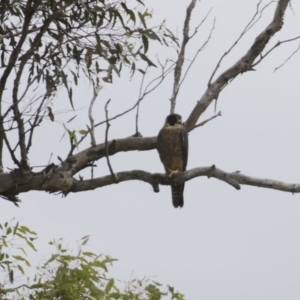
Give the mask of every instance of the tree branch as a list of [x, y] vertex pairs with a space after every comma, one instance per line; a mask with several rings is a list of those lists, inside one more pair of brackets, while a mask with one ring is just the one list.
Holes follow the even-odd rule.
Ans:
[[279, 0], [277, 4], [273, 19], [269, 25], [265, 29], [262, 33], [257, 36], [254, 42], [250, 48], [245, 55], [238, 60], [235, 64], [220, 75], [213, 83], [209, 84], [207, 89], [204, 94], [198, 102], [191, 113], [186, 122], [186, 127], [187, 131], [191, 131], [194, 127], [199, 118], [202, 114], [212, 102], [213, 100], [217, 98], [222, 89], [232, 80], [238, 75], [243, 73], [247, 71], [253, 70], [252, 65], [256, 58], [261, 54], [265, 47], [273, 36], [282, 28], [284, 14], [288, 5], [291, 0]]
[[[180, 183], [185, 182], [197, 177], [207, 176], [209, 178], [215, 178], [228, 184], [240, 191], [242, 185], [253, 186], [293, 193], [300, 193], [300, 183], [287, 183], [270, 179], [265, 179], [252, 177], [236, 172], [229, 173], [217, 168], [214, 165], [209, 167], [200, 167], [176, 174], [175, 174], [170, 178], [158, 173], [151, 174], [151, 173], [140, 170], [136, 170], [116, 173], [120, 182], [132, 180], [140, 180], [155, 186], [155, 192], [159, 192], [158, 186], [159, 184], [164, 185], [169, 185], [173, 183]], [[80, 181], [75, 181], [72, 187], [71, 191], [76, 192], [99, 188], [116, 183], [111, 175], [106, 176], [90, 180]]]
[[[30, 21], [36, 9], [40, 2], [38, 1], [32, 5], [32, 0], [28, 0], [26, 5], [24, 21], [22, 29], [20, 38], [16, 46], [13, 50], [9, 58], [8, 64], [5, 69], [1, 77], [0, 82], [0, 104], [2, 103], [2, 98], [3, 94], [6, 84], [6, 82], [17, 60], [28, 33]], [[3, 147], [4, 131], [2, 113], [2, 105], [0, 105], [0, 171], [1, 173], [3, 170], [2, 155]]]
[[195, 125], [193, 129], [196, 129], [194, 128], [200, 127], [204, 125], [210, 121], [220, 116], [222, 116], [221, 111], [218, 112], [218, 113], [211, 117], [198, 124]]
[[275, 72], [287, 63], [300, 49], [300, 42], [296, 50], [293, 51], [293, 52], [284, 62], [274, 69], [274, 73]]
[[[212, 27], [208, 37], [206, 40], [199, 49], [198, 49], [193, 58], [190, 62], [185, 72], [183, 77], [178, 86], [178, 90], [179, 92], [180, 88], [184, 81], [186, 77], [189, 72], [190, 69], [194, 63], [199, 53], [203, 50], [210, 40], [212, 36], [212, 34], [215, 28], [215, 22], [216, 20], [214, 19]], [[202, 21], [199, 26], [205, 21], [209, 14], [211, 9]]]
[[38, 173], [22, 174], [17, 170], [7, 173], [0, 174], [0, 196], [8, 197], [14, 197], [20, 193], [26, 192], [34, 190], [51, 192], [61, 192], [66, 194], [70, 192], [79, 192], [91, 190], [126, 181], [137, 180], [143, 181], [150, 184], [153, 188], [155, 192], [159, 192], [159, 185], [168, 185], [185, 182], [197, 177], [205, 176], [209, 178], [215, 178], [228, 184], [237, 190], [241, 190], [241, 185], [253, 186], [293, 193], [300, 193], [300, 183], [287, 183], [275, 180], [251, 177], [237, 172], [226, 172], [217, 168], [213, 165], [208, 167], [199, 167], [167, 177], [160, 173], [151, 173], [141, 170], [135, 170], [115, 173], [118, 179], [117, 182], [112, 174], [94, 179], [84, 180], [78, 180], [73, 178], [70, 174], [70, 172], [64, 171], [59, 167], [52, 164], [47, 167], [44, 171]]
[[196, 0], [192, 0], [187, 9], [186, 16], [184, 23], [183, 32], [183, 39], [179, 55], [176, 64], [174, 72], [174, 79], [173, 92], [172, 96], [170, 100], [171, 102], [171, 106], [170, 113], [175, 113], [176, 99], [179, 89], [179, 86], [181, 77], [182, 67], [184, 62], [185, 54], [185, 49], [187, 44], [190, 39], [189, 34], [189, 25], [191, 17], [192, 12], [195, 7], [196, 3]]
[[110, 163], [109, 155], [108, 138], [108, 133], [110, 125], [109, 121], [108, 120], [108, 107], [110, 100], [109, 98], [105, 106], [106, 124], [105, 141], [105, 154], [107, 162], [107, 164], [109, 168], [109, 170], [115, 181], [116, 182], [118, 182], [118, 178], [117, 177], [113, 171], [112, 167]]
[[[96, 147], [90, 147], [74, 155], [72, 155], [65, 160], [62, 165], [62, 169], [65, 171], [69, 171], [73, 175], [82, 169], [86, 167], [87, 164], [100, 159], [106, 156], [106, 142], [96, 145]], [[119, 152], [133, 151], [137, 150], [142, 151], [147, 151], [155, 149], [157, 141], [157, 136], [153, 137], [146, 137], [148, 138], [140, 137], [128, 137], [128, 138], [112, 140], [107, 142], [110, 157], [111, 156]]]
[[[167, 65], [169, 61], [168, 59], [164, 65], [160, 64], [161, 68], [161, 74], [150, 81], [146, 86], [143, 92], [136, 102], [132, 107], [121, 113], [116, 115], [115, 116], [108, 119], [108, 121], [111, 121], [120, 117], [128, 113], [137, 107], [144, 98], [158, 87], [170, 73], [172, 71], [174, 64], [173, 64], [167, 68]], [[106, 123], [106, 120], [95, 124], [95, 127], [99, 126]], [[155, 85], [153, 83], [157, 82]]]
[[91, 139], [91, 143], [92, 147], [96, 146], [96, 143], [94, 131], [94, 120], [92, 114], [93, 106], [96, 99], [99, 93], [102, 88], [99, 83], [99, 79], [97, 77], [97, 81], [98, 81], [96, 85], [94, 85], [94, 94], [91, 101], [89, 108], [89, 117], [91, 125], [90, 131]]
[[291, 42], [296, 40], [300, 38], [300, 36], [297, 36], [297, 37], [282, 41], [279, 41], [270, 49], [263, 55], [260, 55], [260, 56], [259, 60], [252, 65], [253, 67], [260, 63], [263, 59], [267, 56], [275, 49], [281, 45], [281, 44]]

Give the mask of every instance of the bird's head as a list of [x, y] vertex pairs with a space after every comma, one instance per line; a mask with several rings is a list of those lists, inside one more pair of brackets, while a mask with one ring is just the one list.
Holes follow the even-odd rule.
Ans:
[[182, 117], [178, 114], [169, 114], [171, 115], [167, 116], [166, 121], [166, 125], [172, 126], [177, 125], [182, 125]]

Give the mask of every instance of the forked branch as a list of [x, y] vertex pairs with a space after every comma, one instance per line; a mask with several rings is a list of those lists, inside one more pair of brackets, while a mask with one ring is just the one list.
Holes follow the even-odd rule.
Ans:
[[[174, 175], [170, 178], [157, 173], [153, 174], [140, 170], [136, 170], [116, 173], [120, 182], [132, 180], [140, 180], [157, 187], [159, 184], [164, 185], [169, 185], [173, 183], [178, 183], [187, 181], [199, 177], [215, 178], [228, 184], [240, 191], [242, 185], [254, 186], [286, 192], [293, 193], [300, 193], [300, 183], [287, 183], [275, 180], [251, 177], [237, 172], [227, 172], [217, 168], [214, 165], [209, 167], [199, 167], [180, 173]], [[76, 181], [71, 190], [73, 192], [84, 191], [90, 189], [94, 189], [105, 186], [110, 185], [115, 183], [113, 178], [110, 174], [106, 176], [90, 180], [80, 181]]]
[[261, 54], [265, 47], [273, 36], [282, 28], [284, 15], [285, 12], [290, 0], [279, 0], [277, 4], [273, 19], [269, 25], [257, 36], [254, 42], [250, 48], [245, 55], [238, 60], [235, 64], [225, 71], [213, 82], [209, 84], [205, 92], [201, 98], [197, 103], [193, 110], [189, 116], [186, 122], [186, 127], [188, 131], [192, 130], [196, 124], [199, 118], [212, 102], [215, 99], [217, 99], [219, 94], [226, 85], [238, 75], [248, 71], [253, 70], [253, 64], [256, 58]]
[[[200, 167], [176, 174], [170, 178], [159, 173], [151, 173], [141, 170], [135, 170], [117, 173], [97, 178], [85, 180], [78, 180], [70, 176], [70, 172], [65, 172], [60, 168], [54, 165], [50, 165], [46, 172], [33, 173], [21, 176], [18, 172], [12, 171], [11, 173], [0, 174], [0, 179], [3, 183], [0, 192], [1, 196], [7, 197], [7, 195], [14, 197], [20, 193], [33, 190], [53, 192], [60, 192], [65, 193], [87, 191], [122, 182], [134, 180], [139, 180], [148, 183], [153, 187], [155, 192], [159, 192], [159, 185], [170, 185], [174, 183], [181, 183], [199, 177], [215, 178], [231, 186], [237, 190], [241, 190], [241, 185], [255, 186], [275, 190], [292, 193], [300, 193], [300, 183], [288, 183], [270, 179], [257, 178], [244, 175], [238, 172], [227, 172], [217, 168], [213, 165], [208, 167]], [[118, 181], [114, 180], [116, 175]]]

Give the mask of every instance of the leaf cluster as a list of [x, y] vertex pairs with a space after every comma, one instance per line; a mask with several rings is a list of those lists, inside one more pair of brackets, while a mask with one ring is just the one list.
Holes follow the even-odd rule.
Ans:
[[[73, 105], [71, 81], [77, 85], [80, 78], [80, 70], [89, 77], [103, 72], [106, 73], [105, 80], [112, 81], [113, 77], [113, 72], [119, 76], [123, 65], [131, 67], [134, 73], [135, 63], [139, 58], [149, 63], [150, 59], [145, 55], [149, 47], [149, 39], [163, 42], [167, 45], [170, 38], [176, 40], [165, 28], [163, 24], [155, 28], [147, 28], [147, 21], [152, 15], [144, 8], [142, 0], [131, 8], [125, 2], [119, 1], [92, 0], [84, 1], [57, 1], [53, 0], [23, 1], [8, 2], [2, 9], [2, 22], [0, 26], [1, 44], [1, 67], [4, 68], [8, 66], [11, 54], [21, 43], [22, 47], [14, 62], [14, 66], [18, 66], [24, 61], [29, 68], [29, 74], [27, 74], [27, 85], [36, 82], [45, 84], [47, 98], [54, 95], [61, 84], [67, 89], [71, 104]], [[145, 52], [140, 55], [141, 47]]]
[[[184, 296], [175, 291], [173, 287], [164, 287], [159, 283], [148, 278], [138, 279], [134, 279], [127, 283], [123, 289], [119, 287], [120, 282], [108, 275], [109, 267], [117, 260], [106, 255], [98, 255], [85, 249], [89, 240], [89, 236], [85, 236], [79, 241], [76, 255], [69, 249], [65, 247], [62, 239], [48, 243], [56, 249], [51, 257], [39, 266], [32, 280], [27, 278], [27, 282], [16, 287], [15, 282], [14, 273], [23, 275], [22, 280], [18, 275], [18, 282], [24, 281], [25, 272], [21, 264], [25, 263], [28, 268], [30, 264], [26, 257], [26, 253], [23, 246], [20, 248], [20, 241], [26, 241], [25, 246], [29, 247], [36, 251], [32, 242], [36, 239], [36, 233], [24, 226], [6, 224], [0, 224], [2, 232], [0, 236], [0, 266], [8, 279], [2, 278], [0, 282], [0, 300], [7, 300], [16, 299], [25, 300], [29, 299], [42, 300], [79, 300], [83, 299], [100, 300], [108, 299], [133, 300], [158, 300], [168, 297], [168, 299], [184, 300]], [[13, 239], [8, 239], [10, 236], [22, 239], [17, 243], [13, 243]], [[22, 252], [18, 255], [9, 254], [15, 251]]]
[[[58, 0], [15, 0], [1, 2], [0, 10], [0, 150], [1, 155], [4, 142], [15, 165], [24, 171], [29, 171], [28, 154], [33, 142], [34, 131], [46, 119], [56, 122], [54, 104], [57, 93], [61, 88], [65, 90], [72, 109], [74, 109], [73, 92], [75, 87], [86, 79], [93, 84], [100, 81], [112, 83], [114, 76], [120, 76], [124, 67], [128, 68], [133, 76], [136, 70], [143, 72], [137, 64], [156, 66], [148, 56], [148, 51], [152, 41], [167, 45], [178, 41], [167, 28], [164, 23], [150, 28], [148, 24], [152, 16], [141, 0], [137, 1], [88, 0], [80, 1]], [[7, 136], [8, 132], [18, 130], [19, 141], [16, 143]], [[68, 130], [71, 141], [76, 145], [75, 134]], [[0, 169], [2, 169], [2, 162], [0, 157]], [[21, 150], [18, 155], [16, 150]]]

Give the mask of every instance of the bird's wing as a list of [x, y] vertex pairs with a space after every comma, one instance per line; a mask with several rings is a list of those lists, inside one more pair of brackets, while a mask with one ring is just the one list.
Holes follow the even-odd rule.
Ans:
[[183, 127], [181, 134], [182, 147], [183, 151], [183, 171], [187, 170], [186, 169], [188, 158], [188, 134], [185, 128]]

